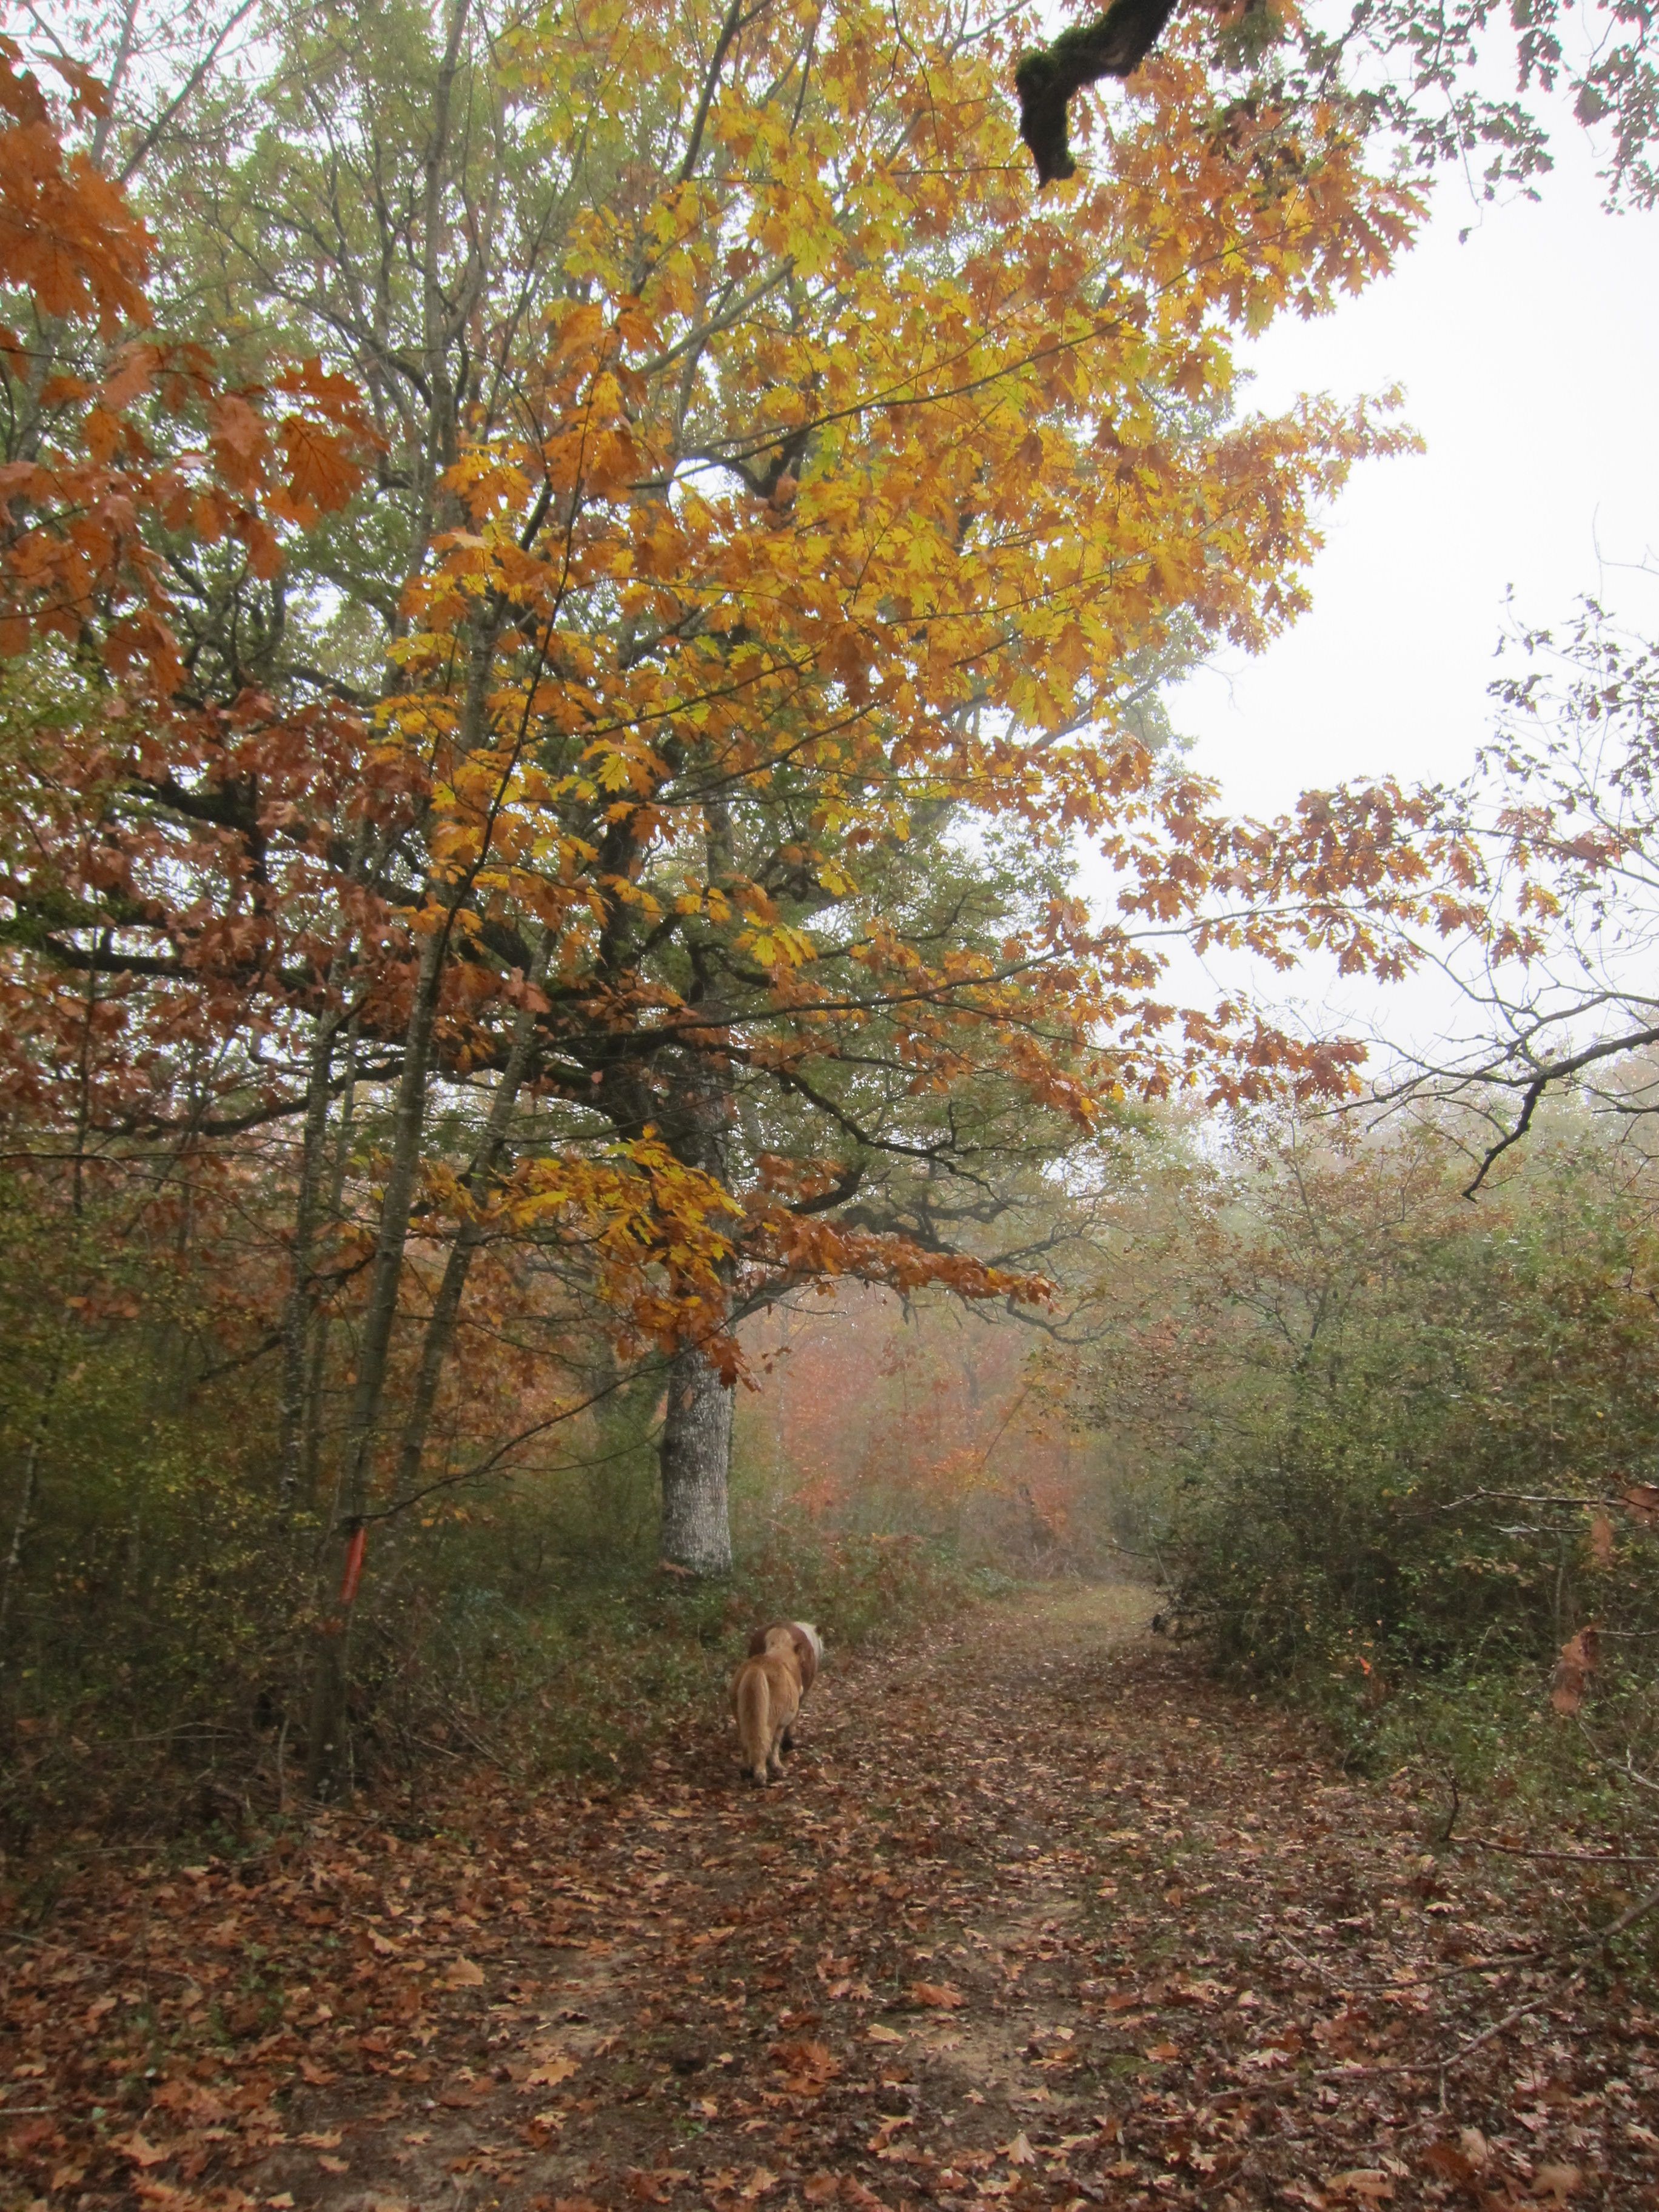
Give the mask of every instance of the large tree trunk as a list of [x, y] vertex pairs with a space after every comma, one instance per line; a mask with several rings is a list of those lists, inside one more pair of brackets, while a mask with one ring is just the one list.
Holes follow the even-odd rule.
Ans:
[[732, 1562], [728, 1509], [728, 1480], [732, 1422], [732, 1393], [708, 1355], [694, 1345], [678, 1351], [671, 1363], [660, 1464], [663, 1504], [660, 1553], [665, 1564], [704, 1578], [729, 1574]]
[[[671, 1364], [660, 1461], [662, 1494], [661, 1559], [665, 1565], [702, 1577], [723, 1577], [732, 1567], [728, 1486], [732, 1420], [732, 1393], [698, 1342], [684, 1345]], [[722, 1052], [690, 1044], [674, 1054], [672, 1095], [661, 1107], [659, 1123], [677, 1159], [729, 1185], [735, 1102], [732, 1066]], [[732, 824], [726, 800], [713, 797], [703, 803], [708, 877], [711, 885], [728, 880], [733, 873]], [[725, 1020], [718, 979], [693, 951], [695, 979], [686, 1000], [704, 1030], [720, 1033]], [[707, 1319], [720, 1326], [727, 1317], [723, 1310]], [[706, 1340], [707, 1323], [697, 1333]]]

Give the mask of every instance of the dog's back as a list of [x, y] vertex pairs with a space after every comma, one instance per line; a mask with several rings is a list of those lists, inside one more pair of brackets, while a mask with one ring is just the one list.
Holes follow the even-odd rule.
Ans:
[[765, 1784], [773, 1774], [781, 1774], [781, 1744], [799, 1710], [803, 1686], [797, 1646], [786, 1626], [763, 1633], [763, 1650], [746, 1657], [738, 1668], [732, 1685], [732, 1710], [737, 1726], [744, 1769], [757, 1784]]

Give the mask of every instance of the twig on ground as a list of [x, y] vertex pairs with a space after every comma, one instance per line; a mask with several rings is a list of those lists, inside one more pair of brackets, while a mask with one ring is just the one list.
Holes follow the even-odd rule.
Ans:
[[1659, 1855], [1632, 1856], [1578, 1853], [1508, 1844], [1484, 1838], [1468, 1838], [1457, 1847], [1526, 1858], [1587, 1866], [1626, 1867], [1659, 1865]]
[[[1514, 2008], [1501, 2019], [1459, 2047], [1447, 2059], [1376, 2067], [1352, 2066], [1327, 2071], [1315, 2078], [1334, 2080], [1398, 2074], [1438, 2074], [1443, 2081], [1448, 2074], [1522, 2018], [1559, 2001], [1583, 1980], [1586, 1969], [1581, 1966], [1567, 1978]], [[1659, 1905], [1659, 1885], [1656, 1885], [1608, 1927], [1582, 1939], [1573, 1948], [1583, 1950], [1602, 1947]]]
[[1659, 1904], [1659, 1885], [1656, 1885], [1644, 1897], [1638, 1900], [1615, 1922], [1595, 1940], [1603, 1945], [1613, 1937], [1623, 1932]]
[[1443, 2075], [1520, 2020], [1565, 1996], [1583, 1977], [1584, 1969], [1579, 1968], [1563, 1984], [1516, 2006], [1498, 2021], [1462, 2045], [1437, 2069]]

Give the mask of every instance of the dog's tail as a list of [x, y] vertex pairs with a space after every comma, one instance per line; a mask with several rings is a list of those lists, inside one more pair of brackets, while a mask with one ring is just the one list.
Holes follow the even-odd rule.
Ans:
[[744, 1768], [757, 1784], [766, 1783], [772, 1742], [770, 1685], [765, 1667], [751, 1662], [740, 1669], [734, 1686], [733, 1703]]

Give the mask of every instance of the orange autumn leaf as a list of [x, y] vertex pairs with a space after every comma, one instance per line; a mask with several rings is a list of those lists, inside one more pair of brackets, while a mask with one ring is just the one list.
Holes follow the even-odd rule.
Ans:
[[295, 498], [322, 512], [331, 512], [343, 506], [362, 480], [362, 471], [350, 445], [336, 430], [295, 415], [285, 417], [277, 434], [287, 465], [287, 488]]
[[957, 2008], [964, 2005], [967, 2000], [963, 1991], [954, 1984], [920, 1981], [910, 1984], [909, 1994], [914, 2002], [924, 2008], [947, 2009]]

